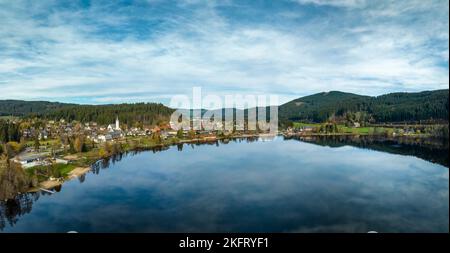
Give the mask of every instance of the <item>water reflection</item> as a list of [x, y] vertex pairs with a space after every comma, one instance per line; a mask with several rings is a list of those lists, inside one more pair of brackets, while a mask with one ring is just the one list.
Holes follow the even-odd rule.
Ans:
[[6, 225], [13, 226], [18, 221], [20, 216], [24, 215], [31, 212], [32, 208], [33, 202], [39, 200], [40, 193], [29, 193], [23, 194], [18, 196], [13, 199], [9, 199], [6, 201], [0, 201], [0, 228], [3, 229]]
[[92, 166], [91, 173], [65, 184], [56, 194], [36, 193], [23, 194], [12, 200], [0, 202], [0, 228], [6, 232], [65, 232], [71, 230], [82, 232], [366, 232], [373, 229], [382, 232], [448, 232], [448, 169], [410, 156], [413, 155], [445, 165], [445, 160], [433, 158], [429, 155], [418, 154], [427, 144], [412, 150], [406, 142], [391, 143], [387, 140], [363, 140], [359, 141], [343, 139], [276, 140], [272, 142], [259, 142], [257, 138], [245, 139], [213, 141], [207, 144], [193, 143], [157, 148], [150, 151], [133, 151], [99, 161]]
[[449, 158], [448, 154], [449, 150], [449, 143], [447, 139], [427, 138], [421, 138], [401, 137], [395, 138], [391, 137], [371, 136], [344, 136], [321, 136], [297, 137], [285, 138], [288, 139], [293, 139], [314, 144], [336, 148], [348, 145], [356, 147], [380, 151], [395, 154], [414, 156], [431, 162], [440, 164], [449, 168]]

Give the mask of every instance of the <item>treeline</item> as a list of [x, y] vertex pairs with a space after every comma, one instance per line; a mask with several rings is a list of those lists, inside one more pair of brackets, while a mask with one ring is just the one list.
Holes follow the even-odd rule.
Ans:
[[135, 124], [146, 124], [155, 125], [162, 122], [167, 122], [174, 110], [159, 103], [146, 103], [124, 104], [94, 105], [82, 105], [40, 101], [3, 100], [0, 100], [0, 116], [16, 116], [29, 118], [33, 118], [37, 117], [52, 120], [58, 120], [63, 119], [67, 121], [76, 120], [82, 122], [96, 122], [103, 125], [114, 123], [117, 114], [121, 122], [132, 127]]
[[74, 104], [68, 104], [55, 102], [39, 101], [33, 101], [11, 100], [0, 100], [0, 116], [38, 116], [59, 109], [66, 107], [72, 106]]
[[[279, 121], [282, 126], [294, 121], [325, 122], [334, 117], [344, 117], [349, 114], [359, 112], [364, 113], [368, 120], [381, 123], [386, 122], [395, 122], [448, 121], [449, 89], [443, 90], [427, 91], [415, 93], [392, 93], [376, 97], [364, 96], [336, 91], [320, 93], [300, 98], [279, 106]], [[48, 119], [55, 120], [64, 119], [68, 121], [76, 120], [83, 122], [93, 121], [103, 125], [109, 124], [114, 122], [117, 114], [121, 122], [129, 126], [155, 125], [162, 122], [167, 122], [174, 109], [155, 103], [146, 103], [107, 105], [81, 105], [35, 101], [0, 100], [0, 116], [42, 117]]]
[[448, 121], [449, 94], [449, 90], [444, 90], [428, 91], [416, 93], [392, 93], [376, 97], [364, 96], [354, 94], [335, 91], [325, 93], [321, 93], [297, 99], [280, 106], [279, 111], [279, 118], [282, 125], [294, 121], [325, 122], [334, 117], [343, 117], [350, 113], [361, 112], [365, 114], [374, 122], [408, 122], [431, 121], [435, 120]]
[[417, 93], [395, 93], [384, 95], [371, 99], [367, 111], [374, 117], [377, 122], [397, 122], [408, 121], [435, 120], [448, 120], [449, 112], [449, 90], [428, 91]]
[[166, 122], [169, 120], [170, 116], [174, 110], [161, 104], [153, 103], [137, 103], [135, 104], [100, 105], [75, 105], [62, 108], [43, 115], [44, 118], [51, 120], [57, 120], [64, 119], [69, 122], [75, 120], [82, 122], [96, 122], [99, 124], [104, 125], [114, 123], [117, 115], [118, 115], [120, 122], [129, 126], [142, 125], [155, 125], [162, 122]]

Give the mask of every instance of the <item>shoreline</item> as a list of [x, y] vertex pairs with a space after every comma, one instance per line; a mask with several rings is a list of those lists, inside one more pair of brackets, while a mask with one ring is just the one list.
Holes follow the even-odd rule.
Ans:
[[[62, 185], [66, 182], [77, 178], [88, 173], [91, 169], [92, 165], [104, 159], [106, 159], [118, 154], [133, 151], [145, 151], [157, 148], [162, 148], [182, 144], [209, 143], [224, 140], [230, 140], [243, 138], [276, 137], [281, 136], [285, 138], [306, 137], [321, 137], [344, 136], [365, 137], [369, 136], [378, 137], [387, 137], [385, 136], [373, 135], [369, 134], [341, 133], [331, 133], [326, 134], [322, 133], [290, 133], [280, 132], [276, 134], [246, 134], [231, 136], [210, 136], [201, 138], [189, 139], [182, 139], [175, 142], [163, 143], [147, 146], [141, 146], [123, 150], [115, 154], [109, 154], [103, 157], [97, 156], [85, 164], [76, 167], [67, 174], [64, 178], [54, 179], [50, 179], [40, 182], [38, 186], [30, 188], [25, 192], [37, 192], [42, 190], [40, 189], [51, 190]], [[430, 136], [420, 135], [399, 135], [397, 136], [389, 136], [392, 138], [397, 138], [401, 137], [406, 138], [430, 138]], [[68, 156], [80, 158], [80, 156], [75, 154], [68, 155]]]
[[[385, 137], [388, 135], [382, 134], [378, 134], [358, 133], [320, 133], [304, 132], [300, 132], [298, 133], [283, 133], [281, 134], [285, 137], [293, 137], [302, 136], [306, 137], [311, 136], [364, 136], [381, 137]], [[424, 134], [412, 134], [406, 135], [408, 134], [403, 134], [399, 135], [390, 135], [387, 137], [397, 138], [395, 137], [424, 138], [433, 138], [433, 136]]]

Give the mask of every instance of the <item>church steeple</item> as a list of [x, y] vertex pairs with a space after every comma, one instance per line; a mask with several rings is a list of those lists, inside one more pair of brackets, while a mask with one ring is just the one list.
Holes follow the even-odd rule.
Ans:
[[118, 118], [118, 114], [116, 117], [115, 128], [117, 130], [121, 129], [120, 128], [120, 123]]

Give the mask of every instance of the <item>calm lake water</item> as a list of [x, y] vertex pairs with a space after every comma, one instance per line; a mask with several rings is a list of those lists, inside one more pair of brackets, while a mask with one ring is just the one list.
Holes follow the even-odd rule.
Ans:
[[3, 232], [65, 232], [74, 230], [80, 232], [364, 232], [373, 230], [381, 232], [449, 232], [449, 172], [448, 167], [409, 155], [392, 153], [347, 145], [328, 146], [295, 140], [285, 140], [279, 137], [272, 141], [253, 141], [243, 140], [226, 144], [173, 146], [161, 152], [148, 151], [123, 155], [112, 160], [98, 163], [85, 177], [65, 183], [59, 191], [52, 195], [42, 193], [22, 195], [16, 201], [0, 202], [0, 226]]

